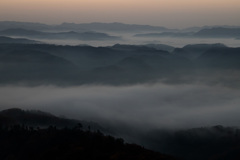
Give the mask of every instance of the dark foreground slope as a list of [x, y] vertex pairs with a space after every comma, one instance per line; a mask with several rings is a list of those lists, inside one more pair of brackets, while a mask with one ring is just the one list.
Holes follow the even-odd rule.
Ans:
[[125, 144], [122, 139], [116, 139], [110, 136], [105, 136], [99, 132], [95, 132], [83, 131], [76, 129], [66, 129], [58, 130], [53, 127], [49, 127], [48, 129], [33, 130], [20, 126], [14, 126], [8, 130], [4, 129], [0, 129], [0, 136], [1, 146], [0, 159], [3, 160], [11, 159], [12, 160], [28, 160], [32, 159], [37, 160], [50, 160], [54, 159], [65, 160], [81, 159], [90, 160], [97, 160], [101, 159], [110, 160], [126, 160], [130, 159], [139, 160], [173, 160], [174, 158], [155, 152], [145, 149], [140, 146], [132, 144]]
[[[111, 136], [107, 136], [106, 131], [99, 127], [94, 126], [91, 124], [86, 128], [86, 123], [82, 125], [80, 121], [56, 117], [48, 113], [37, 111], [25, 111], [18, 109], [8, 109], [0, 112], [0, 160], [11, 159], [15, 160], [28, 159], [83, 159], [87, 160], [100, 159], [127, 160], [129, 159], [144, 160], [167, 160], [174, 159], [173, 157], [180, 157], [177, 159], [190, 160], [238, 160], [240, 157], [240, 129], [235, 127], [226, 127], [220, 126], [196, 128], [171, 130], [163, 129], [144, 131], [139, 130], [132, 133], [120, 126], [115, 126], [116, 131], [110, 128], [114, 133], [120, 128], [122, 133], [128, 133], [128, 138], [137, 139], [137, 143], [143, 145], [146, 149], [138, 145], [125, 143], [123, 139], [117, 139]], [[40, 125], [42, 127], [36, 127]], [[155, 152], [149, 150], [154, 150]], [[172, 155], [172, 157], [167, 155]]]
[[93, 130], [100, 130], [104, 132], [104, 133], [108, 133], [109, 132], [98, 124], [93, 122], [82, 121], [74, 119], [69, 119], [53, 115], [50, 113], [44, 112], [37, 110], [24, 110], [17, 108], [10, 108], [12, 109], [8, 109], [0, 111], [0, 126], [4, 127], [18, 125], [22, 125], [35, 128], [46, 128], [49, 126], [54, 126], [59, 129], [67, 127], [72, 128], [78, 126], [80, 123], [83, 130], [87, 130], [89, 127]]
[[10, 109], [4, 110], [0, 112], [0, 124], [1, 126], [5, 126], [24, 125], [33, 127], [37, 127], [45, 128], [51, 125], [59, 128], [63, 128], [67, 126], [69, 127], [73, 127], [77, 125], [81, 121], [67, 119], [65, 118], [60, 118], [53, 115], [52, 114], [40, 111], [33, 111], [35, 110], [25, 111], [17, 108], [14, 108]]
[[60, 130], [53, 127], [49, 127], [48, 129], [43, 129], [35, 130], [29, 129], [23, 126], [14, 126], [8, 130], [4, 129], [0, 129], [0, 139], [1, 143], [0, 150], [0, 159], [3, 160], [11, 159], [12, 160], [28, 160], [32, 159], [37, 160], [50, 160], [54, 159], [65, 160], [79, 159], [92, 160], [104, 159], [106, 160], [110, 159], [115, 160], [126, 160], [130, 159], [139, 160], [174, 160], [169, 156], [163, 155], [159, 153], [148, 150], [140, 146], [132, 144], [125, 144], [122, 139], [116, 139], [110, 136], [105, 136], [99, 132], [94, 132], [84, 131], [77, 129], [64, 129]]
[[183, 129], [174, 131], [160, 130], [149, 133], [146, 135], [152, 135], [147, 137], [142, 137], [143, 140], [145, 140], [145, 144], [149, 144], [146, 147], [156, 150], [161, 150], [161, 152], [179, 157], [181, 157], [186, 160], [236, 160], [240, 159], [240, 129], [235, 127], [226, 127], [219, 125], [218, 126], [187, 129]]
[[[111, 136], [105, 136], [99, 131], [82, 130], [82, 125], [78, 124], [70, 129], [67, 126], [71, 125], [72, 120], [60, 119], [39, 111], [36, 113], [25, 112], [17, 109], [8, 110], [2, 111], [0, 115], [0, 143], [1, 141], [0, 150], [0, 159], [3, 160], [43, 160], [51, 160], [55, 159], [62, 160], [73, 160], [77, 159], [92, 160], [97, 160], [101, 159], [110, 160], [128, 160], [132, 159], [137, 160], [175, 160], [172, 157], [148, 150], [138, 145], [124, 143], [124, 139], [117, 139]], [[25, 121], [31, 119], [32, 121], [36, 121], [35, 124], [42, 120], [48, 121], [49, 124], [53, 124], [57, 121], [67, 122], [70, 124], [65, 123], [66, 128], [62, 129], [58, 129], [54, 126], [50, 126], [47, 128], [32, 127]], [[6, 124], [6, 118], [11, 119], [15, 115], [19, 121], [13, 125]], [[50, 116], [52, 120], [48, 120]], [[26, 124], [24, 126], [24, 119]]]

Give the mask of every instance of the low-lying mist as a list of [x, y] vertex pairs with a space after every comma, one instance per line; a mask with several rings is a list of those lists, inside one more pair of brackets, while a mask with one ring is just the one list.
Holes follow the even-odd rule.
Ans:
[[52, 113], [58, 116], [63, 115], [67, 117], [82, 120], [93, 121], [106, 126], [111, 126], [124, 125], [142, 130], [166, 128], [186, 128], [208, 126], [219, 125], [236, 126], [240, 126], [240, 119], [239, 115], [240, 111], [240, 98], [239, 100], [240, 91], [236, 89], [224, 87], [218, 85], [212, 86], [200, 84], [172, 85], [160, 84], [147, 84], [143, 85], [123, 86], [120, 87], [108, 86], [82, 86], [68, 87], [44, 86], [32, 87], [4, 86], [0, 87], [0, 109], [15, 108], [13, 107], [31, 110], [40, 110]]
[[120, 35], [116, 34], [116, 36], [122, 36], [123, 39], [117, 40], [100, 40], [102, 41], [96, 40], [89, 41], [77, 40], [61, 40], [41, 39], [34, 39], [48, 44], [65, 45], [88, 45], [97, 47], [108, 46], [112, 46], [119, 43], [120, 44], [138, 45], [151, 44], [166, 44], [175, 47], [184, 47], [185, 45], [192, 44], [202, 44], [202, 43], [206, 44], [221, 43], [227, 45], [225, 46], [234, 47], [239, 47], [239, 41], [240, 40], [231, 38], [233, 39], [227, 38], [229, 39], [223, 38], [187, 38], [179, 37], [181, 38], [175, 37], [157, 37], [153, 38], [139, 37], [135, 37], [131, 34], [121, 33]]

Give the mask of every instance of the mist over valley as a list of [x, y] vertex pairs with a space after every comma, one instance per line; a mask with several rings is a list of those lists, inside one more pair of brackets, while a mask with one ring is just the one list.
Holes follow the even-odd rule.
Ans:
[[[240, 55], [239, 26], [210, 26], [181, 29], [169, 29], [164, 27], [145, 25], [135, 25], [119, 23], [85, 23], [81, 24], [65, 23], [58, 25], [49, 25], [38, 23], [16, 22], [5, 21], [0, 23], [0, 122], [26, 125], [36, 117], [41, 123], [30, 123], [36, 127], [44, 121], [44, 126], [64, 124], [71, 126], [75, 123], [83, 123], [85, 132], [89, 133], [92, 125], [92, 131], [100, 130], [105, 134], [122, 138], [128, 143], [135, 143], [152, 150], [186, 159], [204, 159], [214, 157], [237, 157], [234, 151], [238, 151], [240, 145], [239, 134], [240, 120], [239, 116], [240, 76]], [[24, 115], [19, 120], [16, 115]], [[45, 117], [39, 118], [39, 113]], [[27, 122], [26, 117], [32, 117]], [[49, 116], [50, 113], [57, 116]], [[69, 118], [74, 121], [65, 120]], [[18, 108], [23, 110], [14, 109], [10, 108]], [[187, 152], [192, 148], [191, 153]]]

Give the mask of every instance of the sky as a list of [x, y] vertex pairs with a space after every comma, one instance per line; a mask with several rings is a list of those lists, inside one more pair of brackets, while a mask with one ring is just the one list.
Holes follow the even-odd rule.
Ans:
[[216, 25], [240, 25], [240, 21], [239, 17], [240, 13], [240, 0], [66, 0], [0, 0], [0, 21], [19, 21], [38, 22], [50, 24], [58, 24], [64, 22], [82, 23], [97, 22], [120, 22], [134, 24], [143, 24], [163, 26], [171, 28], [181, 28], [193, 26]]

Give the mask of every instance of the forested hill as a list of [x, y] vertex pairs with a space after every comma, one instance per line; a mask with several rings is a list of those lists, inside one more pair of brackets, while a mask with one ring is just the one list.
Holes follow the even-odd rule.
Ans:
[[[71, 128], [67, 127], [60, 129], [54, 126], [50, 126], [46, 128], [32, 127], [28, 125], [24, 125], [23, 123], [4, 125], [4, 117], [8, 118], [12, 116], [16, 116], [15, 120], [18, 119], [29, 119], [30, 115], [32, 120], [47, 120], [51, 119], [57, 121], [57, 118], [53, 116], [40, 111], [34, 114], [32, 113], [28, 113], [18, 109], [13, 109], [11, 110], [6, 110], [1, 112], [0, 119], [0, 143], [1, 141], [0, 150], [0, 159], [3, 160], [51, 160], [55, 159], [62, 160], [74, 160], [78, 159], [91, 160], [98, 160], [102, 159], [107, 160], [128, 160], [132, 159], [137, 160], [173, 160], [176, 158], [145, 149], [138, 145], [124, 143], [124, 140], [119, 138], [117, 139], [111, 136], [107, 136], [99, 131], [86, 130], [82, 130], [82, 126], [79, 122], [76, 126]], [[58, 119], [59, 123], [60, 119]]]

